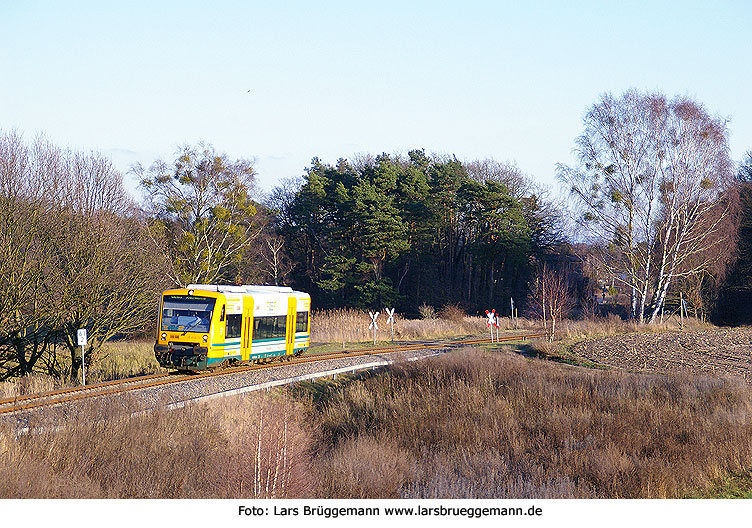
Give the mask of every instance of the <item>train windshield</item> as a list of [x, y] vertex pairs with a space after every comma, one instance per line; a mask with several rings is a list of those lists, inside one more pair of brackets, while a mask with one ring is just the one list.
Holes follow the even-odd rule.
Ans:
[[173, 331], [205, 333], [209, 332], [212, 315], [216, 299], [212, 298], [183, 295], [166, 295], [163, 299], [163, 307], [161, 325], [161, 331]]

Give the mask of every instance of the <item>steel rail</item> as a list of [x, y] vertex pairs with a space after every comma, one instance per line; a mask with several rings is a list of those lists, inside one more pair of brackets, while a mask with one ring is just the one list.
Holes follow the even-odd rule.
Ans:
[[[0, 415], [30, 409], [61, 404], [87, 398], [101, 397], [128, 391], [144, 389], [162, 385], [213, 377], [306, 363], [328, 360], [396, 352], [444, 348], [454, 345], [493, 344], [489, 338], [475, 338], [459, 340], [438, 341], [366, 348], [357, 350], [341, 351], [305, 355], [297, 357], [281, 356], [287, 360], [228, 368], [219, 370], [185, 375], [177, 375], [169, 373], [163, 373], [109, 381], [86, 386], [66, 388], [39, 394], [26, 395], [0, 400], [0, 407], [13, 404], [0, 409]], [[498, 337], [494, 342], [508, 342], [541, 337], [546, 334], [540, 332]]]
[[170, 373], [160, 373], [116, 380], [112, 380], [89, 385], [65, 388], [42, 393], [22, 395], [10, 398], [0, 399], [0, 405], [33, 399], [37, 399], [51, 397], [64, 394], [89, 390], [114, 385], [154, 378], [170, 376]]

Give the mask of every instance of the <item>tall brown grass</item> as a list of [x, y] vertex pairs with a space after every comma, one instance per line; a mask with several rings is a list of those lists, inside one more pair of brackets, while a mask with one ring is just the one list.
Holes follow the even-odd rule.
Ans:
[[[394, 330], [396, 340], [414, 340], [466, 336], [486, 336], [488, 331], [486, 317], [468, 316], [457, 306], [447, 305], [437, 312], [433, 311], [430, 317], [426, 316], [420, 319], [404, 319], [398, 315]], [[557, 334], [559, 339], [574, 340], [596, 335], [610, 335], [634, 332], [658, 332], [683, 329], [690, 330], [708, 329], [714, 326], [694, 318], [685, 318], [682, 323], [677, 317], [667, 318], [665, 322], [648, 325], [622, 319], [615, 315], [580, 320], [566, 319], [559, 321]], [[353, 343], [370, 341], [374, 338], [369, 326], [371, 321], [368, 312], [351, 309], [336, 309], [338, 310], [315, 311], [311, 317], [311, 341], [317, 343]], [[508, 332], [537, 330], [542, 328], [542, 321], [532, 318], [520, 318], [500, 317], [498, 321], [500, 330]], [[385, 341], [391, 338], [390, 330], [385, 314], [381, 314], [377, 321], [379, 328], [376, 333], [376, 340]]]
[[640, 323], [632, 320], [624, 320], [612, 313], [610, 316], [578, 320], [570, 319], [563, 319], [559, 326], [559, 337], [566, 339], [582, 339], [586, 337], [610, 335], [638, 332], [662, 332], [680, 330], [686, 330], [691, 331], [712, 329], [713, 325], [693, 317], [685, 317], [683, 321], [676, 317], [667, 318], [664, 322], [657, 322], [653, 324]]
[[[475, 335], [482, 335], [486, 330], [486, 318], [466, 316], [458, 307], [445, 307], [438, 316], [421, 319], [404, 319], [397, 314], [395, 318], [394, 333], [396, 340], [414, 340]], [[311, 341], [317, 343], [354, 343], [372, 341], [373, 334], [369, 327], [371, 320], [367, 312], [350, 309], [336, 309], [338, 310], [316, 311], [311, 315]], [[382, 313], [377, 320], [378, 328], [376, 335], [376, 340], [383, 341], [391, 339], [391, 328], [386, 322], [387, 316]]]
[[[160, 367], [156, 360], [153, 349], [154, 342], [149, 340], [138, 340], [134, 341], [114, 341], [106, 343], [98, 352], [96, 362], [86, 368], [86, 379], [88, 385], [100, 382], [167, 371]], [[57, 389], [80, 385], [81, 379], [76, 383], [71, 383], [69, 379], [70, 367], [70, 356], [58, 351], [57, 356], [59, 375], [55, 376], [43, 373], [36, 373], [0, 383], [0, 398], [6, 398], [29, 394], [46, 392]]]
[[324, 497], [444, 497], [467, 498], [514, 497], [678, 497], [690, 489], [703, 488], [726, 473], [747, 470], [752, 466], [752, 394], [750, 387], [735, 379], [684, 376], [664, 377], [586, 370], [508, 355], [469, 351], [435, 360], [426, 365], [395, 366], [388, 375], [360, 381], [335, 394], [314, 419], [322, 424], [318, 448], [324, 455], [316, 461]]
[[66, 385], [66, 384], [54, 377], [42, 374], [33, 374], [21, 377], [12, 381], [0, 382], [0, 399], [11, 398], [24, 395], [48, 392]]
[[113, 341], [104, 344], [101, 350], [99, 360], [87, 373], [87, 381], [91, 378], [93, 382], [117, 379], [155, 373], [165, 371], [159, 366], [154, 353], [154, 338], [149, 339], [126, 341]]
[[301, 405], [289, 399], [260, 394], [224, 400], [211, 405], [195, 405], [169, 412], [160, 411], [131, 417], [132, 408], [124, 398], [116, 404], [83, 408], [60, 429], [32, 425], [28, 433], [17, 437], [7, 428], [0, 432], [0, 498], [277, 498], [306, 496], [311, 493], [313, 480], [308, 467], [310, 438], [301, 421]]

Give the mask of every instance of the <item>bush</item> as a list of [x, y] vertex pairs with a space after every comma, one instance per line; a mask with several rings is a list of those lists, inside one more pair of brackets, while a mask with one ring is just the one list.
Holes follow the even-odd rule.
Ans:
[[461, 322], [465, 319], [466, 313], [462, 308], [457, 305], [453, 304], [448, 304], [443, 306], [439, 313], [439, 318], [447, 320], [457, 322]]
[[425, 320], [429, 320], [436, 319], [437, 317], [436, 311], [433, 306], [428, 305], [424, 303], [419, 308], [419, 312], [421, 319]]

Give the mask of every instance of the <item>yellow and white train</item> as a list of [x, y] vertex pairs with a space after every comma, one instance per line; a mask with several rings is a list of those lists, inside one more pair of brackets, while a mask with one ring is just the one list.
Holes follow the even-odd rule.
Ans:
[[237, 362], [250, 362], [265, 358], [294, 355], [307, 348], [310, 342], [310, 295], [285, 287], [245, 285], [241, 286], [198, 284], [191, 284], [183, 289], [174, 289], [163, 292], [160, 306], [158, 332], [154, 349], [157, 360], [162, 367], [183, 370], [200, 370]]

